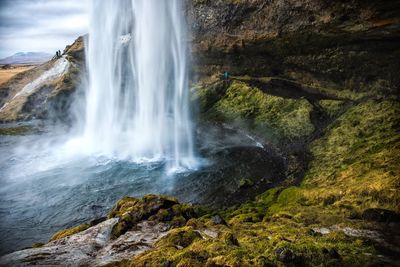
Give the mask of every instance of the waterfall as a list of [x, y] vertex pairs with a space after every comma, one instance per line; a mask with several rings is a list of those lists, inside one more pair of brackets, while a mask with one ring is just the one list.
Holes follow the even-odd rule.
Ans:
[[182, 0], [125, 0], [113, 1], [93, 0], [91, 4], [90, 25], [87, 49], [87, 63], [89, 74], [89, 83], [86, 93], [85, 120], [83, 134], [82, 149], [85, 153], [138, 161], [151, 161], [166, 160], [171, 170], [193, 168], [196, 164], [194, 149], [193, 130], [190, 113], [188, 79], [188, 66], [185, 22], [183, 16]]

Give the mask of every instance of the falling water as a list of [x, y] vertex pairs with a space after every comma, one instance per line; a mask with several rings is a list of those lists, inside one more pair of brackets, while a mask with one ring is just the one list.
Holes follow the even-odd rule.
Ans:
[[196, 163], [194, 154], [192, 128], [190, 116], [187, 61], [187, 49], [182, 4], [180, 0], [141, 0], [99, 1], [93, 0], [91, 4], [91, 16], [87, 55], [87, 61], [89, 72], [89, 85], [86, 95], [86, 113], [82, 145], [81, 149], [86, 153], [139, 161], [166, 160], [171, 170], [193, 168]]

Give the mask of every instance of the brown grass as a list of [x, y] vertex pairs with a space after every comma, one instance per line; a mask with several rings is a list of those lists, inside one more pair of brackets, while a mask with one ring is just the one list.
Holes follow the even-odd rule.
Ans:
[[14, 65], [10, 67], [12, 68], [6, 69], [4, 69], [0, 68], [0, 84], [2, 84], [6, 82], [18, 73], [26, 71], [34, 67], [34, 65]]

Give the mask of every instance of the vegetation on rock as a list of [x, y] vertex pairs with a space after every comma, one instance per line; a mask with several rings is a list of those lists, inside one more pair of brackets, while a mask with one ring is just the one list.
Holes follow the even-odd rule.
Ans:
[[197, 216], [192, 206], [187, 204], [181, 204], [174, 198], [165, 196], [151, 195], [145, 195], [141, 199], [130, 197], [125, 197], [121, 199], [109, 214], [107, 218], [114, 218], [118, 216], [119, 220], [112, 230], [112, 236], [116, 238], [133, 228], [138, 222], [145, 220], [149, 220], [157, 222], [167, 222], [170, 226], [175, 227], [184, 225], [188, 220]]
[[[321, 134], [308, 145], [310, 152], [310, 162], [303, 181], [297, 186], [273, 188], [260, 195], [253, 201], [234, 207], [218, 211], [228, 224], [215, 224], [212, 219], [212, 212], [195, 219], [189, 220], [184, 227], [175, 229], [173, 234], [160, 240], [154, 248], [124, 263], [128, 266], [309, 266], [350, 266], [393, 265], [397, 262], [390, 256], [400, 252], [397, 245], [399, 212], [400, 158], [400, 123], [398, 115], [400, 111], [400, 104], [389, 95], [386, 99], [377, 100], [367, 99], [357, 102], [346, 102], [342, 100], [319, 100], [319, 108], [327, 114], [331, 122], [327, 127], [321, 129]], [[235, 80], [226, 90], [225, 94], [208, 93], [202, 88], [201, 96], [213, 102], [213, 106], [203, 102], [207, 119], [219, 119], [225, 122], [240, 118], [253, 120], [260, 114], [268, 113], [267, 105], [277, 99]], [[288, 105], [293, 109], [286, 113], [284, 108], [276, 110], [276, 121], [303, 105]], [[291, 124], [274, 124], [274, 128], [283, 133]], [[293, 118], [294, 122], [302, 123], [301, 116]], [[239, 186], [247, 185], [245, 177]], [[311, 124], [309, 118], [306, 122]]]
[[85, 224], [87, 223], [66, 229], [61, 230], [55, 233], [50, 239], [50, 241], [52, 241], [60, 239], [83, 231], [89, 228], [90, 226], [90, 224]]
[[31, 132], [33, 130], [29, 127], [25, 126], [21, 126], [19, 127], [0, 127], [0, 135], [16, 135], [27, 134]]
[[[250, 87], [242, 82], [237, 81], [233, 81], [229, 86], [223, 96], [215, 102], [213, 106], [205, 112], [204, 117], [209, 120], [221, 121], [245, 125], [250, 123], [249, 127], [266, 139], [271, 138], [276, 139], [281, 137], [290, 139], [307, 136], [313, 132], [314, 127], [310, 119], [310, 114], [312, 110], [312, 106], [306, 99], [287, 99], [280, 97], [265, 94], [259, 89], [254, 87]], [[208, 98], [212, 95], [217, 98], [219, 94], [205, 93], [203, 88], [200, 97]], [[208, 101], [200, 98], [203, 103]], [[209, 106], [204, 103], [203, 106]], [[212, 101], [216, 98], [212, 98]]]

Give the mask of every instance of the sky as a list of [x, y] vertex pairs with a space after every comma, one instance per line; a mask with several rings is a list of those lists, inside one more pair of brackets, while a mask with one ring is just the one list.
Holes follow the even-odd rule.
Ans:
[[65, 46], [70, 44], [79, 36], [87, 33], [89, 20], [88, 15], [88, 0], [0, 0], [0, 58], [10, 56], [18, 52], [47, 52], [52, 54], [59, 50], [63, 50]]

